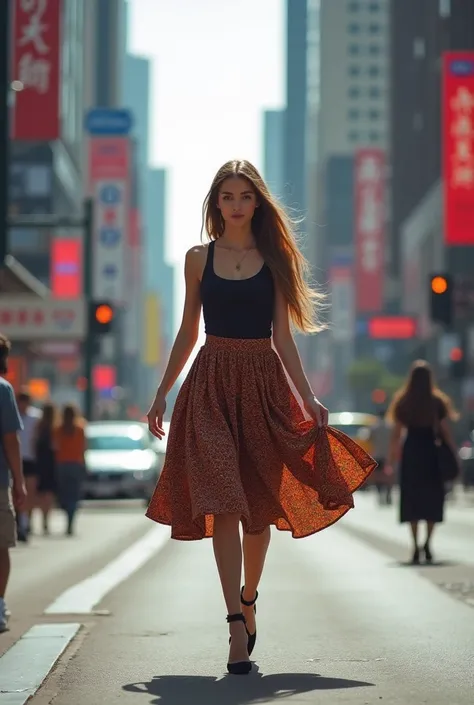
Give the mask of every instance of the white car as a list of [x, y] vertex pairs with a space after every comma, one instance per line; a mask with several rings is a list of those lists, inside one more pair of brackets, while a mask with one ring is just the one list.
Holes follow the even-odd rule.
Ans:
[[86, 429], [87, 449], [85, 454], [87, 473], [84, 489], [84, 498], [105, 499], [128, 498], [142, 498], [146, 500], [150, 498], [160, 473], [164, 455], [156, 446], [146, 424], [132, 421], [101, 421], [87, 423]]

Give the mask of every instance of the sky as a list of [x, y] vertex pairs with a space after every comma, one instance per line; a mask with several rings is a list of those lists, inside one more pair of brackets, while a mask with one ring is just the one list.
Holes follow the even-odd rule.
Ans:
[[[285, 100], [285, 65], [284, 0], [129, 0], [130, 8], [129, 51], [152, 59], [151, 166], [166, 166], [169, 170], [169, 187], [167, 209], [167, 257], [171, 263], [183, 268], [185, 251], [200, 241], [202, 203], [217, 169], [230, 158], [246, 158], [263, 170], [263, 110], [283, 107]], [[180, 309], [183, 296], [183, 275], [177, 271], [177, 304]]]

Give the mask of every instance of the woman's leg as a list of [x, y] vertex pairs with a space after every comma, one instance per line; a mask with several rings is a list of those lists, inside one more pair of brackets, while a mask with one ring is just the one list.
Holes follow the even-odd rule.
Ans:
[[434, 531], [435, 526], [435, 522], [429, 521], [427, 521], [427, 536], [426, 538], [425, 547], [428, 547], [428, 553], [430, 553], [430, 541]]
[[45, 534], [49, 533], [49, 519], [50, 513], [54, 505], [54, 496], [52, 492], [46, 491], [40, 493], [39, 496], [38, 503], [42, 512], [43, 516], [43, 530]]
[[[215, 557], [228, 614], [236, 614], [242, 611], [240, 600], [240, 585], [242, 570], [242, 552], [239, 528], [240, 524], [240, 514], [235, 514], [214, 515], [213, 545]], [[243, 622], [234, 622], [229, 624], [231, 639], [229, 658], [229, 663], [248, 660], [247, 643], [247, 636]]]
[[[244, 576], [244, 585], [243, 598], [248, 601], [252, 601], [255, 597], [262, 574], [271, 537], [271, 530], [269, 526], [260, 534], [251, 535], [244, 533], [243, 546]], [[256, 629], [254, 607], [247, 607], [242, 604], [242, 609], [247, 621], [247, 629], [252, 635]]]

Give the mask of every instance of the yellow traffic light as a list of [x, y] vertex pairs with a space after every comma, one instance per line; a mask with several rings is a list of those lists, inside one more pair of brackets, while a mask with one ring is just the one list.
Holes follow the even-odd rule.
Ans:
[[431, 285], [432, 291], [436, 294], [443, 294], [447, 291], [448, 287], [448, 283], [446, 278], [442, 276], [434, 276], [431, 281]]

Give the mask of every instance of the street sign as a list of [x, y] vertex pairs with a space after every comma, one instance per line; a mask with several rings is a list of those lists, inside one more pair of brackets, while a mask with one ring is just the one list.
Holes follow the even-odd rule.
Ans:
[[126, 109], [93, 108], [86, 113], [85, 120], [85, 129], [90, 135], [99, 136], [125, 136], [129, 134], [133, 125], [133, 117], [131, 111]]
[[24, 340], [29, 341], [44, 339], [50, 341], [59, 340], [80, 340], [84, 338], [86, 327], [86, 316], [85, 303], [83, 299], [62, 300], [58, 299], [40, 299], [32, 295], [0, 295], [0, 331], [10, 339], [14, 341]]

